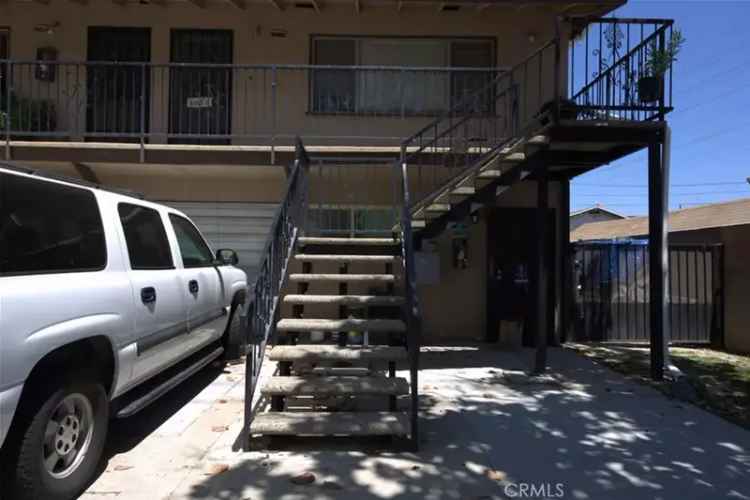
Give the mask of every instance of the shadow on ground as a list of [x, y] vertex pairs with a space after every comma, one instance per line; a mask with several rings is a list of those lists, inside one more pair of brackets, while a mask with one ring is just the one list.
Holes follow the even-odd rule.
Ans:
[[[388, 443], [322, 439], [291, 442], [265, 451], [239, 454], [226, 472], [208, 477], [184, 490], [182, 497], [201, 499], [365, 499], [374, 498], [449, 500], [517, 497], [519, 484], [535, 485], [535, 495], [526, 498], [560, 498], [591, 499], [689, 499], [750, 498], [750, 435], [744, 430], [689, 405], [678, 403], [570, 352], [555, 349], [550, 353], [551, 375], [540, 379], [525, 374], [531, 360], [529, 352], [514, 353], [471, 347], [426, 348], [420, 373], [421, 403], [421, 444], [419, 453], [393, 451]], [[293, 485], [292, 478], [305, 471], [313, 472], [316, 481], [308, 485]]]
[[222, 367], [211, 365], [196, 374], [163, 396], [155, 403], [129, 418], [111, 420], [103, 457], [96, 475], [92, 483], [104, 472], [110, 459], [116, 455], [131, 451], [173, 416], [225, 372]]

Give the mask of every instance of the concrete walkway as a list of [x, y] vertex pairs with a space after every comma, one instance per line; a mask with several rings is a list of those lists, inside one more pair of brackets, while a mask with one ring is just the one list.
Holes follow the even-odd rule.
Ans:
[[[550, 351], [551, 376], [532, 380], [523, 371], [531, 364], [530, 352], [509, 353], [484, 346], [425, 347], [420, 382], [423, 410], [421, 451], [417, 454], [392, 452], [381, 442], [323, 440], [281, 443], [283, 450], [236, 453], [230, 450], [241, 426], [242, 367], [231, 367], [223, 372], [207, 370], [147, 413], [114, 424], [106, 469], [84, 498], [159, 499], [249, 499], [255, 500], [350, 499], [392, 499], [471, 500], [499, 498], [559, 498], [609, 500], [750, 498], [750, 432], [692, 406], [668, 399], [656, 391], [630, 381], [571, 352], [558, 349]], [[316, 475], [314, 484], [296, 485], [290, 479], [306, 470]]]

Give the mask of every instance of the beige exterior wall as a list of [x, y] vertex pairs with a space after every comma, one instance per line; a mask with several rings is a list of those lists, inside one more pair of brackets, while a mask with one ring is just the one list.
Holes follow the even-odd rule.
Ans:
[[[49, 4], [10, 1], [0, 4], [0, 26], [10, 26], [10, 54], [13, 59], [32, 60], [38, 47], [53, 46], [59, 51], [59, 61], [85, 61], [87, 57], [87, 26], [126, 26], [151, 28], [151, 55], [153, 63], [168, 63], [170, 58], [170, 28], [206, 28], [229, 29], [234, 33], [234, 64], [310, 64], [310, 35], [317, 34], [441, 37], [487, 37], [496, 41], [496, 66], [507, 67], [517, 63], [553, 37], [556, 14], [552, 6], [494, 7], [479, 11], [468, 7], [456, 12], [439, 12], [435, 5], [407, 5], [398, 13], [394, 5], [368, 6], [358, 15], [351, 4], [325, 4], [321, 13], [289, 7], [282, 13], [269, 3], [249, 4], [247, 10], [239, 10], [227, 3], [211, 3], [207, 9], [200, 9], [188, 2], [171, 4], [166, 8], [153, 4], [119, 6], [110, 2], [53, 2]], [[373, 143], [397, 143], [430, 120], [426, 118], [324, 116], [308, 114], [308, 73], [303, 70], [279, 70], [277, 74], [276, 120], [272, 120], [271, 70], [237, 70], [233, 76], [232, 133], [255, 136], [233, 140], [236, 144], [261, 143], [274, 131], [288, 138], [299, 135], [311, 142], [334, 144], [364, 142], [367, 136]], [[85, 130], [85, 69], [61, 65], [54, 84], [33, 80], [33, 66], [17, 67], [15, 74], [17, 86], [31, 88], [36, 95], [56, 101], [58, 128], [72, 138], [80, 138]], [[150, 131], [161, 134], [167, 132], [169, 70], [154, 68], [151, 75]], [[534, 89], [524, 102], [530, 114], [539, 109], [537, 66], [532, 64], [528, 74], [529, 86]], [[552, 97], [552, 51], [545, 53], [542, 78], [544, 101]], [[35, 30], [36, 25], [60, 23], [50, 34]], [[271, 37], [272, 29], [287, 32], [286, 38]], [[150, 142], [165, 142], [165, 136], [155, 136]]]
[[[442, 338], [483, 340], [486, 332], [487, 316], [487, 277], [489, 270], [487, 251], [487, 221], [484, 215], [474, 224], [468, 221], [468, 266], [465, 270], [453, 268], [452, 256], [451, 235], [445, 232], [435, 239], [435, 249], [439, 253], [440, 269], [440, 283], [433, 285], [422, 285], [418, 288], [423, 318], [423, 333], [427, 342], [434, 341]], [[519, 207], [532, 208], [536, 206], [536, 183], [526, 181], [516, 185], [499, 197], [497, 201], [497, 207]], [[559, 184], [551, 181], [549, 189], [549, 207], [557, 209], [559, 206]], [[560, 304], [556, 303], [554, 323], [558, 323]], [[560, 247], [551, 242], [550, 252]], [[559, 269], [553, 279], [557, 282], [560, 276]], [[555, 240], [560, 241], [559, 227]]]

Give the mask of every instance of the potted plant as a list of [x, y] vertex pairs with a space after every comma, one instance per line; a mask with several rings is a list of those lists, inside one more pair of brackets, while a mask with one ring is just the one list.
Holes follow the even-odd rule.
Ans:
[[658, 47], [657, 40], [653, 40], [647, 50], [647, 58], [645, 66], [645, 72], [640, 77], [638, 81], [638, 95], [642, 103], [654, 103], [661, 99], [663, 91], [663, 77], [673, 63], [677, 60], [677, 56], [685, 40], [680, 30], [674, 30], [669, 40], [664, 47]]
[[55, 103], [50, 100], [20, 97], [13, 93], [10, 97], [10, 104], [6, 106], [4, 102], [0, 103], [0, 124], [0, 133], [3, 133], [7, 126], [12, 131], [14, 136], [18, 138], [24, 138], [23, 133], [30, 132], [54, 132], [57, 127]]

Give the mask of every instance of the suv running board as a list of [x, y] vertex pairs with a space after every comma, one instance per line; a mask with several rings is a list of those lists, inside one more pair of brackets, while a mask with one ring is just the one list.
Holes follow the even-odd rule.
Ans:
[[137, 398], [131, 401], [117, 411], [114, 418], [127, 418], [139, 412], [154, 402], [159, 398], [221, 356], [224, 352], [224, 348], [220, 346], [205, 355], [177, 370], [175, 374], [163, 381], [151, 387], [144, 393], [140, 393]]

